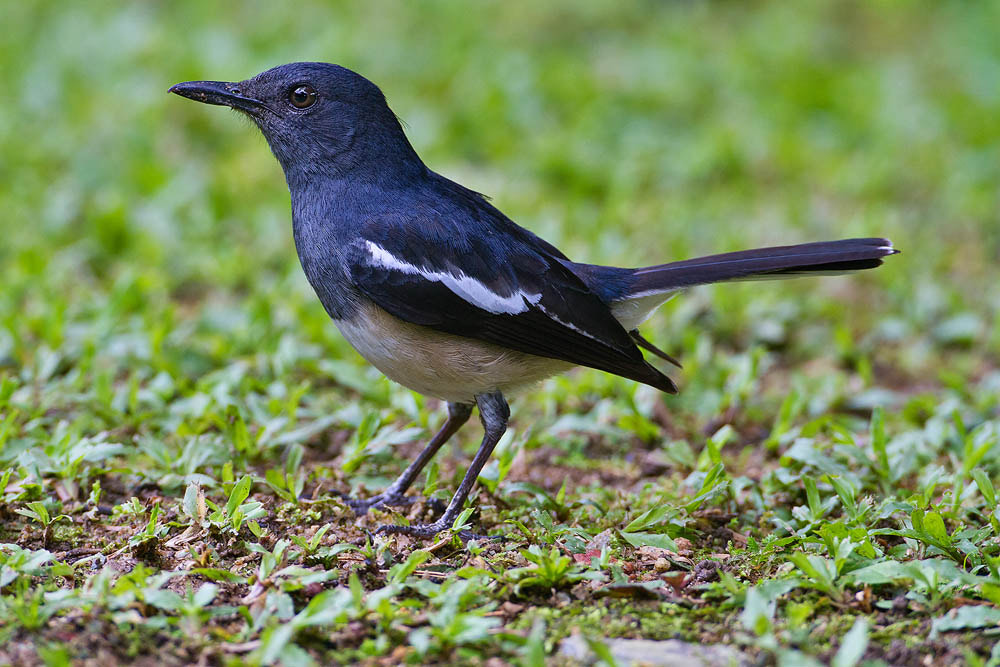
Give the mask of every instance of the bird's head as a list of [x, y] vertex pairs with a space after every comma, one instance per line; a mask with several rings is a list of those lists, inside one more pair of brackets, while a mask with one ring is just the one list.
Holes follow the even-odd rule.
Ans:
[[249, 116], [260, 129], [283, 168], [290, 185], [301, 177], [306, 179], [321, 174], [336, 176], [364, 166], [389, 171], [393, 167], [422, 166], [379, 88], [364, 77], [346, 68], [328, 63], [303, 62], [277, 66], [242, 82], [193, 81], [176, 84], [168, 91], [196, 101], [230, 107]]

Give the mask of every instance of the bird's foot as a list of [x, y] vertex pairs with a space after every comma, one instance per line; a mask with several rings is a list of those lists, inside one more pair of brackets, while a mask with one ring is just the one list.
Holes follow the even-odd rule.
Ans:
[[[356, 499], [345, 497], [345, 502], [357, 515], [361, 515], [374, 508], [406, 506], [411, 505], [423, 498], [419, 496], [408, 496], [400, 494], [386, 493], [381, 493], [366, 499]], [[446, 507], [442, 501], [432, 498], [427, 500], [428, 506], [437, 514], [443, 513]]]
[[446, 523], [442, 519], [428, 524], [415, 524], [407, 526], [402, 525], [386, 524], [380, 525], [375, 533], [386, 534], [403, 534], [416, 537], [430, 538], [450, 528], [452, 524]]
[[[430, 538], [453, 527], [453, 521], [447, 521], [442, 518], [432, 523], [426, 524], [414, 524], [409, 526], [389, 524], [380, 525], [376, 531], [377, 534], [400, 534], [422, 538]], [[502, 536], [481, 535], [468, 530], [459, 530], [455, 534], [464, 542], [471, 540], [490, 540], [501, 541], [506, 539]]]

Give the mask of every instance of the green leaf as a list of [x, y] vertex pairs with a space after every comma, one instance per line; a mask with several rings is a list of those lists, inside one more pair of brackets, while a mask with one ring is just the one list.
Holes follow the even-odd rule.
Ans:
[[38, 521], [47, 526], [51, 521], [50, 514], [42, 501], [35, 501], [33, 502], [27, 503], [27, 507], [37, 516]]
[[882, 406], [876, 406], [872, 414], [870, 430], [871, 441], [873, 450], [876, 456], [877, 467], [877, 471], [880, 476], [884, 478], [888, 478], [890, 473], [890, 469], [887, 451], [887, 438], [885, 433], [884, 420], [884, 414]]
[[288, 488], [288, 481], [287, 474], [272, 468], [265, 471], [265, 481], [268, 485], [278, 496], [284, 500], [291, 502], [296, 501], [295, 497]]
[[981, 593], [983, 597], [991, 601], [996, 605], [1000, 605], [1000, 584], [984, 583], [981, 586]]
[[698, 495], [684, 505], [685, 510], [689, 512], [695, 511], [707, 500], [722, 492], [728, 487], [729, 481], [725, 475], [724, 464], [718, 463], [707, 472]]
[[975, 468], [970, 471], [970, 476], [974, 479], [989, 508], [994, 510], [997, 506], [995, 489], [990, 479], [982, 469]]
[[352, 593], [348, 590], [339, 588], [324, 591], [315, 596], [303, 610], [293, 619], [292, 624], [297, 628], [312, 626], [330, 625], [336, 623], [340, 617], [352, 605]]
[[423, 656], [430, 650], [431, 644], [431, 636], [428, 628], [422, 627], [414, 629], [409, 633], [408, 638], [409, 643], [415, 650], [419, 656]]
[[545, 648], [546, 626], [543, 618], [535, 618], [529, 635], [522, 649], [522, 653], [525, 667], [546, 667], [546, 653]]
[[146, 591], [144, 597], [146, 603], [156, 607], [165, 611], [175, 611], [181, 608], [184, 602], [182, 598], [172, 590], [164, 589], [155, 589], [157, 590]]
[[436, 461], [432, 461], [427, 466], [425, 470], [425, 480], [423, 492], [426, 497], [431, 497], [437, 489], [438, 485], [440, 468], [438, 463]]
[[846, 512], [850, 515], [856, 514], [856, 491], [852, 485], [841, 477], [834, 475], [829, 475], [828, 478], [831, 484], [840, 498]]
[[423, 563], [428, 560], [431, 556], [429, 552], [422, 550], [417, 550], [410, 553], [406, 561], [395, 565], [391, 567], [388, 576], [389, 583], [401, 584]]
[[757, 587], [750, 587], [746, 592], [743, 611], [741, 615], [741, 622], [746, 629], [759, 636], [768, 634], [771, 628], [771, 624], [775, 611], [775, 601], [764, 596]]
[[938, 512], [932, 511], [926, 513], [923, 518], [923, 529], [933, 540], [937, 544], [947, 547], [951, 547], [952, 543], [952, 539], [947, 531], [942, 517]]
[[202, 607], [206, 606], [214, 600], [220, 587], [212, 583], [204, 583], [196, 592], [193, 597], [193, 601], [198, 607]]
[[618, 663], [606, 643], [600, 639], [584, 636], [585, 641], [590, 649], [597, 657], [601, 661], [608, 667], [618, 667]]
[[724, 466], [721, 462], [717, 462], [707, 473], [704, 479], [699, 493], [702, 494], [712, 489], [723, 480], [724, 470]]
[[247, 578], [227, 569], [217, 568], [194, 568], [189, 571], [196, 575], [202, 576], [212, 581], [220, 581], [230, 583], [245, 583]]
[[149, 518], [144, 530], [145, 535], [150, 536], [155, 535], [156, 524], [160, 513], [160, 502], [155, 502], [151, 509]]
[[854, 570], [844, 575], [856, 584], [877, 585], [892, 584], [912, 578], [912, 574], [904, 564], [894, 560], [884, 560], [865, 567]]
[[843, 639], [841, 645], [831, 663], [831, 667], [853, 667], [858, 664], [863, 656], [868, 645], [868, 623], [864, 618], [859, 617]]
[[835, 583], [838, 575], [835, 561], [819, 556], [797, 552], [789, 555], [789, 559], [810, 579], [804, 583], [824, 592], [833, 598], [839, 598], [842, 594], [842, 588]]
[[287, 475], [292, 476], [299, 471], [304, 454], [304, 449], [302, 445], [298, 443], [294, 443], [289, 446], [285, 467], [285, 471]]
[[226, 505], [226, 514], [232, 518], [239, 507], [246, 499], [249, 496], [252, 480], [249, 475], [244, 475], [233, 487]]
[[15, 513], [26, 517], [32, 520], [37, 521], [45, 525], [48, 523], [42, 521], [42, 517], [36, 512], [32, 511], [33, 510], [19, 508], [15, 510]]
[[706, 451], [713, 466], [717, 466], [721, 465], [721, 450], [728, 442], [736, 438], [737, 434], [731, 425], [725, 424], [714, 433], [706, 442]]
[[989, 438], [978, 447], [973, 448], [974, 443], [974, 439], [970, 438], [967, 442], [966, 450], [962, 460], [963, 472], [970, 473], [979, 463], [993, 448], [996, 443], [993, 439]]
[[316, 550], [322, 540], [324, 535], [329, 531], [333, 524], [326, 524], [319, 528], [310, 539], [308, 543], [308, 547], [310, 551]]
[[266, 629], [261, 639], [260, 654], [259, 660], [261, 664], [268, 665], [276, 661], [282, 654], [295, 633], [296, 629], [291, 623], [285, 623]]
[[334, 558], [340, 554], [349, 551], [363, 551], [362, 547], [356, 545], [345, 543], [339, 543], [331, 546], [321, 547], [317, 549], [313, 557], [314, 558], [326, 561]]
[[1000, 609], [982, 605], [969, 605], [950, 610], [946, 615], [933, 619], [929, 639], [935, 639], [939, 633], [951, 631], [989, 627], [1000, 625]]
[[2, 422], [0, 422], [0, 448], [4, 447], [10, 435], [14, 433], [14, 426], [19, 415], [19, 412], [16, 408], [8, 412]]
[[348, 580], [349, 588], [354, 606], [361, 609], [363, 606], [365, 591], [361, 584], [356, 570], [351, 570]]
[[619, 534], [633, 546], [637, 548], [644, 546], [649, 546], [666, 549], [675, 552], [679, 551], [677, 545], [668, 535], [660, 533], [636, 532], [629, 532], [623, 531]]
[[807, 501], [811, 516], [815, 520], [823, 516], [823, 510], [815, 480], [809, 476], [803, 476], [803, 484], [805, 488], [807, 497]]
[[[0, 405], [5, 405], [12, 395], [18, 384], [14, 377], [4, 376], [0, 382]], [[12, 410], [11, 412], [16, 412]]]
[[913, 532], [919, 535], [926, 535], [927, 533], [923, 525], [924, 513], [923, 509], [916, 508], [911, 513], [911, 521]]
[[465, 529], [470, 518], [475, 511], [475, 507], [466, 507], [455, 519], [450, 529], [456, 532]]
[[634, 532], [645, 531], [651, 528], [660, 526], [670, 518], [675, 517], [678, 513], [676, 509], [666, 504], [658, 504], [646, 511], [627, 525], [622, 532]]

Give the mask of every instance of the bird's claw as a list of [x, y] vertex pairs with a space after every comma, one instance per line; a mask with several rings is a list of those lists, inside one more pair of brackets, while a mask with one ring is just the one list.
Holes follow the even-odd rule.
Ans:
[[386, 506], [399, 506], [411, 504], [415, 499], [410, 497], [399, 495], [378, 494], [366, 499], [361, 499], [345, 498], [345, 503], [358, 515], [364, 514], [371, 509]]
[[[407, 526], [391, 524], [380, 525], [376, 530], [376, 534], [401, 534], [421, 538], [431, 538], [442, 532], [449, 530], [454, 524], [441, 520], [428, 524], [416, 524]], [[504, 541], [504, 536], [481, 535], [468, 530], [461, 530], [454, 533], [464, 542], [476, 540]]]
[[447, 529], [451, 526], [439, 520], [429, 524], [402, 525], [386, 524], [380, 525], [375, 532], [378, 534], [402, 534], [417, 537], [430, 538]]
[[[345, 497], [345, 502], [357, 515], [361, 515], [374, 508], [406, 506], [411, 505], [420, 500], [421, 496], [408, 496], [400, 494], [393, 494], [381, 493], [366, 499], [356, 499]], [[431, 498], [426, 500], [427, 504], [435, 514], [443, 513], [445, 509], [444, 503], [437, 499]]]

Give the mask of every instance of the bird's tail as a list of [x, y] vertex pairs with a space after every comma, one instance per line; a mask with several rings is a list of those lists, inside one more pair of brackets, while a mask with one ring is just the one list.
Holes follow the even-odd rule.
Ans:
[[[808, 275], [837, 275], [881, 266], [883, 257], [897, 253], [889, 240], [882, 238], [862, 238], [755, 249], [715, 255], [636, 269], [619, 269], [589, 265], [574, 265], [579, 273], [600, 289], [611, 286], [606, 297], [616, 318], [627, 330], [632, 331], [648, 317], [650, 313], [675, 293], [687, 287], [726, 281], [776, 279]], [[638, 342], [648, 349], [647, 343]]]
[[720, 254], [659, 265], [634, 269], [632, 274], [633, 282], [625, 298], [632, 299], [650, 295], [672, 292], [689, 286], [737, 280], [773, 279], [813, 274], [842, 274], [876, 267], [882, 264], [882, 257], [898, 253], [887, 238], [861, 238], [764, 248]]

